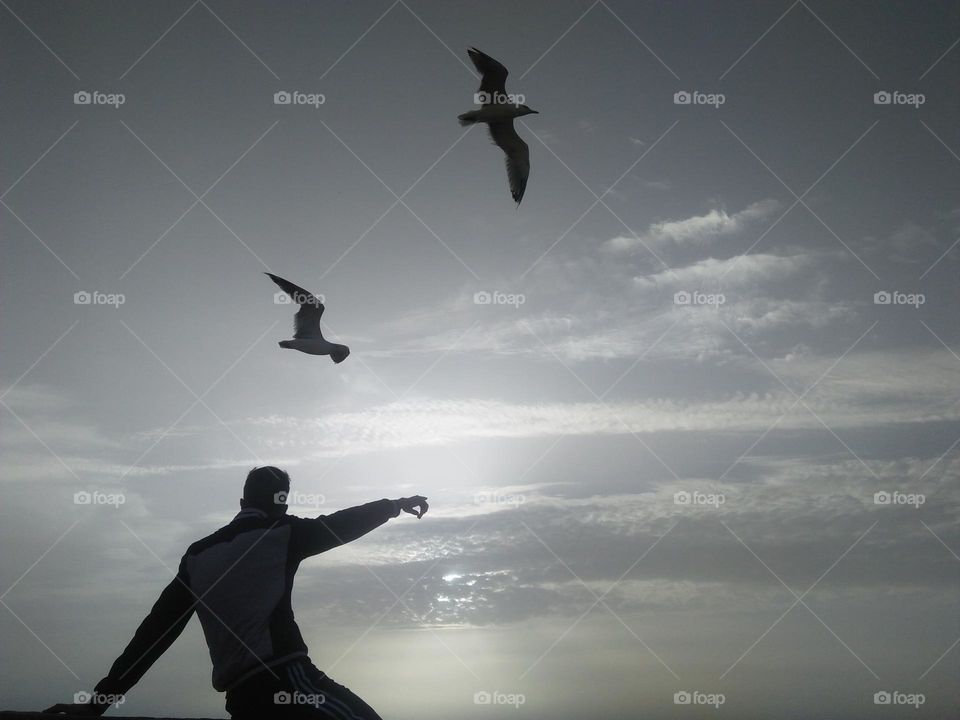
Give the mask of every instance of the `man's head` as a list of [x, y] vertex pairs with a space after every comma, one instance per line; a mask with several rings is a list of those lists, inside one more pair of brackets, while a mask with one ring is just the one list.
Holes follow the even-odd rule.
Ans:
[[240, 503], [242, 509], [254, 508], [261, 510], [271, 516], [283, 516], [287, 510], [286, 498], [290, 488], [289, 475], [284, 471], [272, 466], [254, 467], [248, 474], [243, 489], [243, 496]]

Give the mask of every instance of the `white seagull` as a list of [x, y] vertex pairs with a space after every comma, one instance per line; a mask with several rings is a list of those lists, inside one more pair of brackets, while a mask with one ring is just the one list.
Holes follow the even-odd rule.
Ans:
[[299, 307], [294, 319], [295, 338], [278, 342], [281, 348], [294, 349], [311, 355], [329, 355], [334, 363], [341, 363], [351, 352], [346, 345], [331, 343], [322, 336], [319, 324], [325, 307], [317, 297], [296, 285], [282, 278], [268, 272], [266, 273]]
[[492, 140], [506, 155], [507, 172], [512, 198], [519, 205], [523, 197], [530, 170], [529, 147], [518, 135], [513, 124], [513, 118], [539, 113], [524, 104], [517, 103], [506, 93], [505, 84], [508, 72], [502, 64], [475, 48], [470, 48], [467, 53], [482, 77], [479, 92], [476, 97], [482, 108], [458, 116], [459, 123], [464, 126], [480, 122], [486, 123]]

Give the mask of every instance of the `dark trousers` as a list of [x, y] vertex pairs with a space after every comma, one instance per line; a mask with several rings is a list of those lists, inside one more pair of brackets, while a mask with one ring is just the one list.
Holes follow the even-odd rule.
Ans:
[[306, 658], [299, 658], [292, 661], [258, 673], [226, 693], [226, 710], [234, 720], [261, 720], [277, 718], [287, 720], [382, 720], [378, 714], [360, 698], [344, 686], [338, 684], [317, 668]]

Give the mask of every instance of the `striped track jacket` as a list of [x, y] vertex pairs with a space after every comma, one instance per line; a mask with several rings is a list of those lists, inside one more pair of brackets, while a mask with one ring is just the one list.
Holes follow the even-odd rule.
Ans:
[[195, 610], [198, 614], [213, 663], [212, 684], [217, 691], [229, 690], [254, 674], [298, 656], [307, 656], [307, 648], [294, 618], [291, 601], [294, 576], [301, 560], [359, 538], [400, 513], [397, 501], [384, 499], [316, 518], [304, 518], [288, 515], [272, 519], [258, 509], [244, 509], [227, 525], [190, 546], [181, 560], [176, 577], [165, 589], [105, 678], [95, 686], [97, 695], [125, 694], [178, 637]]

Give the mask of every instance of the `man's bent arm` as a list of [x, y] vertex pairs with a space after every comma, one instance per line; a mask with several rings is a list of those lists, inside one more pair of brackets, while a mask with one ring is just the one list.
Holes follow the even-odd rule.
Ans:
[[177, 575], [162, 592], [148, 615], [139, 626], [133, 638], [112, 666], [107, 676], [98, 683], [95, 689], [95, 697], [125, 694], [146, 672], [152, 665], [170, 646], [183, 630], [195, 609], [196, 597], [190, 589], [184, 563], [182, 559]]

